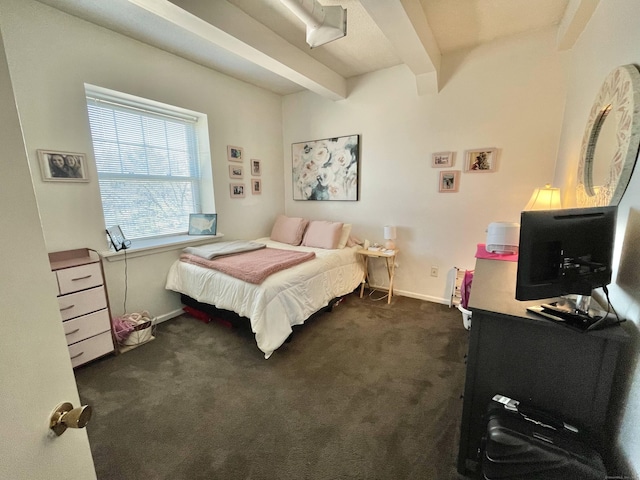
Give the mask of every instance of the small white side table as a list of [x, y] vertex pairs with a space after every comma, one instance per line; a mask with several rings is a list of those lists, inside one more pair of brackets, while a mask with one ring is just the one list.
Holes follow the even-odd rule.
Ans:
[[386, 265], [389, 278], [388, 301], [390, 305], [393, 293], [393, 285], [395, 270], [395, 258], [399, 251], [398, 249], [392, 250], [374, 250], [362, 249], [357, 251], [358, 254], [362, 256], [364, 264], [364, 271], [365, 275], [361, 285], [360, 298], [364, 297], [363, 296], [365, 283], [369, 284], [368, 263], [369, 258], [386, 258]]

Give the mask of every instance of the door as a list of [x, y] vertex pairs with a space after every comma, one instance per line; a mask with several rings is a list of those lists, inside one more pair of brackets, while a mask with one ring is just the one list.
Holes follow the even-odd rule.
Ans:
[[[57, 304], [54, 278], [50, 270], [26, 153], [10, 80], [3, 41], [0, 33], [0, 164], [0, 299], [0, 424], [0, 478], [36, 480], [56, 478], [74, 480], [96, 479], [86, 429], [70, 429], [58, 438], [49, 428], [49, 418], [56, 406], [63, 402], [71, 402], [75, 408], [80, 403]], [[36, 169], [33, 181], [39, 181], [40, 175]]]

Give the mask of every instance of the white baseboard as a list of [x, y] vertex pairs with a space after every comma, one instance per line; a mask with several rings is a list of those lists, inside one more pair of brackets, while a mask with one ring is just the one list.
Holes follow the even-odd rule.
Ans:
[[[403, 296], [431, 302], [449, 305], [449, 299], [420, 294], [413, 292], [403, 290], [399, 290], [394, 288], [393, 295]], [[383, 291], [388, 291], [388, 287], [386, 287], [371, 285], [370, 288]]]
[[169, 320], [178, 316], [184, 313], [184, 310], [180, 309], [178, 309], [162, 315], [157, 316], [156, 319], [156, 324]]

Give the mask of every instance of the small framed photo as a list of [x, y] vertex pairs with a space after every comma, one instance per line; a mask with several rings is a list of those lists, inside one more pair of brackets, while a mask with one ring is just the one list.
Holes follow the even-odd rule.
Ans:
[[454, 171], [444, 171], [440, 172], [439, 179], [439, 192], [446, 193], [451, 193], [458, 192], [459, 188], [459, 176], [460, 170]]
[[230, 184], [230, 192], [231, 198], [244, 198], [245, 196], [245, 185], [241, 183], [234, 183]]
[[188, 235], [216, 235], [217, 231], [217, 214], [189, 214], [189, 226]]
[[261, 179], [257, 179], [253, 178], [251, 181], [252, 187], [252, 194], [257, 195], [257, 194], [261, 194], [262, 191], [261, 186]]
[[432, 167], [438, 168], [449, 167], [453, 167], [454, 152], [440, 152], [432, 154]]
[[261, 161], [257, 159], [251, 159], [251, 175], [256, 176], [260, 176], [261, 174]]
[[130, 241], [125, 239], [124, 235], [119, 225], [117, 225], [106, 229], [107, 234], [112, 245], [116, 252], [121, 250], [126, 249], [130, 246]]
[[83, 182], [88, 182], [89, 180], [87, 172], [86, 157], [83, 153], [42, 150], [41, 150], [37, 150], [43, 181]]
[[243, 162], [243, 150], [241, 147], [233, 146], [229, 145], [228, 147], [227, 145], [227, 150], [228, 160], [234, 162]]
[[234, 178], [239, 179], [243, 178], [243, 166], [241, 165], [235, 165], [231, 164], [233, 165], [229, 165], [229, 174], [230, 178]]
[[497, 148], [485, 148], [483, 149], [466, 150], [465, 155], [465, 172], [494, 172], [497, 166]]

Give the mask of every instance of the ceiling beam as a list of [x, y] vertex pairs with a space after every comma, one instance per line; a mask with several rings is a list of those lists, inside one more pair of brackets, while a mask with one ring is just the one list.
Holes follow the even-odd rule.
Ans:
[[241, 10], [227, 2], [208, 2], [184, 0], [176, 0], [175, 4], [165, 0], [127, 0], [130, 2], [169, 21], [234, 54], [264, 68], [324, 97], [334, 100], [344, 99], [347, 95], [347, 86], [346, 79], [292, 45]]
[[567, 50], [573, 47], [575, 43], [585, 28], [592, 16], [600, 0], [570, 0], [563, 17], [558, 28], [557, 44], [558, 50]]
[[361, 0], [362, 5], [394, 47], [395, 51], [416, 77], [416, 87], [419, 94], [438, 93], [438, 76], [440, 67], [441, 53], [425, 14], [419, 2], [408, 0]]

